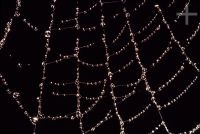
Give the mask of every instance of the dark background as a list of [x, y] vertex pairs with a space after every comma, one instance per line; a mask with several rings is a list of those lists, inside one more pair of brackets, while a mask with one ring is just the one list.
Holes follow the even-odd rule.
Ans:
[[[41, 63], [44, 57], [45, 43], [44, 33], [47, 29], [49, 25], [50, 13], [50, 0], [24, 0], [22, 3], [21, 17], [15, 18], [4, 48], [0, 51], [0, 72], [4, 76], [8, 83], [8, 88], [1, 83], [0, 98], [0, 133], [5, 134], [31, 134], [33, 130], [33, 126], [18, 107], [12, 97], [7, 94], [5, 90], [9, 88], [13, 91], [21, 92], [20, 99], [26, 110], [33, 116], [37, 116], [37, 102], [36, 98], [39, 94], [39, 84], [41, 80], [42, 68]], [[159, 57], [168, 45], [170, 34], [162, 22], [161, 30], [146, 43], [139, 43], [140, 55], [143, 63], [149, 70], [147, 76], [151, 87], [154, 90], [167, 81], [180, 67], [184, 59], [175, 43], [173, 50], [154, 68], [149, 68], [151, 63], [158, 57]], [[58, 87], [49, 85], [49, 81], [60, 82], [74, 81], [76, 77], [76, 62], [73, 58], [59, 63], [47, 66], [47, 78], [43, 97], [42, 110], [45, 115], [62, 115], [76, 111], [76, 97], [60, 97], [52, 96], [52, 90], [62, 93], [76, 93], [76, 89], [74, 85], [67, 87]], [[196, 28], [200, 20], [200, 16], [190, 18], [188, 27], [184, 22], [184, 17], [180, 18], [177, 23], [172, 22], [176, 17], [176, 13], [182, 11], [187, 0], [179, 0], [170, 8], [167, 7], [170, 1], [149, 1], [140, 9], [136, 12], [132, 12], [135, 7], [142, 1], [140, 0], [127, 0], [126, 7], [131, 12], [130, 23], [134, 32], [140, 30], [157, 12], [153, 4], [159, 4], [177, 39], [181, 41], [182, 45], [186, 45], [184, 40], [191, 35]], [[100, 40], [101, 38], [102, 30], [97, 28], [95, 32], [78, 32], [74, 29], [70, 29], [59, 31], [53, 31], [50, 44], [51, 50], [49, 54], [48, 61], [53, 61], [58, 58], [60, 53], [64, 55], [69, 55], [74, 53], [75, 42], [77, 35], [80, 39], [80, 47], [92, 42], [96, 42], [95, 46], [88, 49], [81, 49], [80, 55], [80, 59], [92, 63], [100, 63], [105, 62], [105, 51]], [[200, 122], [200, 104], [199, 79], [183, 97], [171, 106], [161, 111], [170, 132], [177, 133], [189, 130]], [[122, 10], [122, 5], [118, 3], [113, 4], [106, 4], [103, 9], [107, 25], [105, 30], [110, 54], [117, 51], [130, 40], [129, 33], [127, 28], [117, 44], [111, 44], [112, 39], [114, 39], [126, 22]], [[114, 72], [127, 63], [132, 59], [135, 60], [131, 66], [121, 73], [115, 75], [113, 81], [116, 85], [125, 83], [134, 82], [139, 78], [141, 71], [136, 61], [133, 46], [131, 44], [126, 50], [119, 55], [111, 58], [110, 61], [111, 70]], [[186, 62], [184, 71], [178, 76], [174, 82], [156, 96], [159, 104], [164, 104], [181, 93], [184, 89], [197, 74], [194, 68]], [[119, 111], [124, 119], [127, 119], [141, 111], [147, 104], [151, 103], [149, 94], [145, 91], [143, 82], [136, 87], [136, 94], [131, 97], [119, 105]], [[37, 134], [61, 134], [65, 133], [72, 134], [76, 134], [80, 133], [77, 119], [72, 121], [67, 119], [55, 121], [44, 120], [39, 122], [37, 129]], [[146, 113], [130, 124], [125, 125], [126, 132], [130, 134], [134, 133], [139, 134], [145, 134], [149, 132], [161, 122], [155, 107], [151, 107]], [[112, 101], [110, 94], [110, 89], [107, 82], [106, 91], [106, 95], [90, 113], [83, 118], [84, 130], [89, 129], [105, 116], [109, 109], [113, 109]], [[60, 20], [73, 18], [75, 13], [76, 1], [70, 0], [57, 0], [54, 25], [53, 28], [74, 26], [75, 22], [61, 24]], [[0, 0], [0, 39], [2, 39], [4, 32], [4, 28], [8, 20], [13, 16], [15, 9], [15, 0]], [[85, 81], [103, 80], [107, 76], [105, 67], [95, 68], [80, 65], [80, 80]], [[100, 8], [97, 8], [85, 15], [80, 15], [80, 26], [87, 27], [100, 24]], [[111, 130], [113, 134], [119, 133], [119, 122], [113, 110], [112, 113], [114, 117], [96, 129], [95, 133], [99, 134], [106, 133]], [[200, 61], [199, 32], [192, 42], [186, 49], [188, 56], [200, 66]], [[102, 87], [103, 86], [81, 86], [81, 94], [88, 96], [96, 96]], [[158, 18], [150, 28], [140, 35], [136, 35], [135, 40], [139, 42], [151, 33], [161, 22], [160, 14]], [[200, 10], [198, 0], [192, 0], [188, 10], [200, 14]], [[79, 1], [80, 11], [84, 10], [98, 1]], [[27, 18], [31, 23], [39, 28], [39, 31], [35, 32], [31, 29], [20, 19]], [[131, 92], [131, 88], [116, 89], [115, 94], [119, 96]], [[81, 107], [83, 112], [92, 102], [81, 101]], [[159, 134], [166, 134], [165, 130], [162, 126], [157, 132]], [[122, 13], [115, 19], [111, 18], [116, 13]], [[22, 64], [19, 68], [18, 63]]]

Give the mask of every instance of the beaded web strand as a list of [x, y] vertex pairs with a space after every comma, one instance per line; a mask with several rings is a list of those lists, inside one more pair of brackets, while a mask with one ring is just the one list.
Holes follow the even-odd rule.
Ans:
[[[18, 90], [14, 90], [10, 87], [6, 77], [2, 71], [0, 77], [6, 91], [14, 100], [33, 126], [33, 134], [37, 134], [38, 128], [40, 121], [45, 120], [55, 121], [56, 120], [65, 120], [78, 121], [79, 128], [81, 134], [85, 134], [94, 132], [100, 127], [104, 127], [105, 123], [112, 119], [116, 120], [119, 126], [119, 134], [127, 134], [127, 125], [134, 123], [145, 115], [149, 111], [153, 108], [154, 114], [158, 114], [157, 125], [149, 130], [148, 134], [157, 133], [162, 127], [167, 134], [173, 133], [190, 134], [196, 133], [200, 128], [200, 122], [198, 122], [189, 130], [184, 130], [181, 132], [173, 132], [168, 125], [163, 115], [163, 111], [171, 107], [184, 98], [184, 97], [196, 83], [198, 80], [200, 70], [198, 66], [188, 55], [186, 51], [189, 46], [198, 33], [200, 28], [200, 22], [190, 37], [186, 38], [183, 44], [176, 37], [164, 13], [159, 4], [154, 4], [149, 0], [143, 0], [131, 11], [126, 7], [127, 1], [122, 0], [118, 1], [106, 2], [102, 0], [95, 0], [94, 4], [86, 10], [82, 10], [79, 6], [80, 1], [76, 1], [76, 7], [74, 11], [74, 17], [68, 19], [56, 20], [56, 5], [59, 0], [52, 0], [50, 7], [51, 11], [49, 24], [47, 30], [42, 34], [45, 40], [43, 47], [46, 49], [41, 62], [42, 71], [40, 81], [38, 84], [39, 92], [35, 98], [37, 104], [36, 113], [30, 112], [21, 100], [22, 91]], [[153, 71], [157, 69], [163, 61], [167, 60], [168, 56], [172, 51], [176, 51], [181, 57], [178, 67], [176, 67], [176, 71], [171, 73], [158, 87], [153, 86], [151, 78]], [[43, 32], [40, 28], [34, 25], [27, 19], [23, 18], [21, 10], [23, 0], [16, 0], [16, 8], [13, 17], [7, 22], [4, 30], [4, 34], [0, 41], [0, 50], [3, 51], [6, 47], [10, 35], [14, 27], [14, 22], [20, 20], [31, 29], [36, 32]], [[47, 114], [43, 111], [44, 101], [46, 101], [44, 96], [48, 92], [52, 96], [58, 98], [67, 98], [76, 103], [74, 107], [65, 106], [73, 112], [63, 114]], [[144, 57], [142, 56], [144, 47], [164, 29], [167, 31], [168, 40], [159, 54], [160, 55], [149, 64], [143, 63]], [[55, 41], [51, 41], [58, 36], [55, 34], [67, 31], [74, 31], [70, 34], [74, 34], [74, 43], [72, 51], [68, 53], [61, 48], [57, 47]], [[139, 28], [135, 28], [133, 19], [138, 12], [149, 2], [154, 13], [145, 26]], [[131, 109], [121, 106], [125, 103], [132, 103], [137, 94], [141, 94], [141, 92], [145, 94], [145, 103], [133, 114], [126, 114], [126, 110], [131, 111]], [[60, 75], [53, 76], [59, 71], [56, 66], [61, 66], [65, 64], [72, 64], [69, 68], [74, 71], [73, 78], [65, 79], [60, 78], [56, 79]], [[186, 69], [191, 69], [194, 75], [186, 84], [183, 84], [184, 88], [177, 89], [172, 86], [176, 81], [184, 73]], [[105, 107], [106, 112], [99, 113], [101, 118], [98, 122], [87, 125], [86, 119], [102, 102]], [[164, 102], [160, 103], [159, 95], [165, 92], [171, 88], [175, 88], [172, 90], [176, 90], [177, 94]], [[86, 23], [85, 27], [83, 19], [93, 13], [95, 16], [95, 25]], [[118, 6], [118, 12], [107, 14], [106, 8], [112, 5]], [[22, 69], [26, 66], [32, 66], [29, 64], [24, 64], [19, 62], [15, 66]], [[168, 5], [170, 9], [177, 1], [171, 0]], [[113, 30], [112, 23], [120, 23], [117, 29]], [[172, 21], [178, 24], [181, 14]], [[181, 12], [182, 14], [190, 3], [189, 0]], [[87, 53], [90, 57], [88, 59], [83, 55]], [[84, 69], [89, 70], [84, 75]], [[164, 42], [156, 42], [162, 45]], [[56, 73], [50, 75], [51, 71]], [[92, 36], [89, 39], [85, 36]], [[94, 50], [96, 53], [89, 53]]]

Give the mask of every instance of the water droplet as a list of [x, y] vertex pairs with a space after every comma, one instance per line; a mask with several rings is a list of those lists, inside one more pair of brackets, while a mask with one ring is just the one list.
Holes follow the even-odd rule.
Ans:
[[45, 37], [48, 38], [50, 37], [50, 33], [52, 33], [48, 30], [46, 31], [45, 32]]
[[18, 98], [20, 95], [20, 93], [18, 92], [14, 92], [13, 94], [13, 98]]
[[18, 63], [17, 66], [18, 68], [22, 68], [22, 64], [20, 63]]
[[71, 120], [74, 120], [76, 118], [73, 116], [71, 116]]
[[32, 119], [35, 124], [38, 120], [38, 117], [33, 117], [33, 119]]

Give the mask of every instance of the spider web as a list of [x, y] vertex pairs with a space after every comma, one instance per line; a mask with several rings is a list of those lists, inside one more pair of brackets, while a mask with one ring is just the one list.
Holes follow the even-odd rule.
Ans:
[[[200, 127], [199, 120], [189, 125], [188, 130], [184, 130], [175, 132], [171, 128], [170, 124], [166, 121], [169, 115], [166, 111], [181, 101], [192, 89], [198, 90], [194, 88], [198, 81], [199, 69], [197, 65], [188, 55], [186, 51], [197, 34], [199, 30], [200, 23], [191, 35], [183, 43], [178, 41], [164, 13], [159, 4], [146, 0], [138, 2], [133, 10], [128, 8], [129, 1], [116, 1], [108, 2], [97, 0], [93, 2], [89, 2], [90, 7], [85, 10], [81, 9], [81, 1], [72, 2], [72, 8], [70, 13], [71, 18], [67, 19], [59, 19], [68, 17], [68, 14], [59, 16], [62, 8], [62, 1], [52, 0], [49, 11], [51, 12], [48, 25], [46, 30], [41, 29], [28, 21], [22, 14], [22, 0], [16, 0], [16, 8], [13, 17], [7, 22], [4, 30], [4, 34], [0, 42], [1, 53], [12, 59], [12, 55], [7, 54], [13, 48], [8, 44], [9, 36], [13, 31], [15, 22], [22, 22], [33, 31], [38, 32], [43, 35], [36, 35], [33, 33], [34, 38], [42, 38], [41, 42], [43, 45], [40, 63], [40, 74], [34, 85], [33, 91], [22, 89], [20, 86], [21, 81], [12, 82], [19, 78], [20, 73], [8, 74], [8, 70], [2, 69], [1, 76], [2, 82], [7, 92], [15, 101], [33, 126], [33, 133], [37, 133], [40, 124], [43, 120], [48, 121], [67, 120], [76, 122], [79, 127], [80, 133], [84, 134], [92, 132], [98, 132], [99, 127], [107, 133], [106, 126], [113, 122], [117, 129], [114, 133], [118, 133], [122, 134], [135, 132], [142, 133], [194, 133], [198, 131]], [[27, 57], [25, 63], [15, 62], [14, 66], [21, 70], [25, 70], [31, 66]], [[142, 18], [141, 13], [147, 10], [152, 11], [144, 23], [136, 22], [136, 18]], [[136, 120], [146, 121], [146, 129], [142, 130], [141, 123]], [[172, 1], [167, 4], [170, 9], [176, 2]], [[30, 50], [27, 45], [24, 49], [29, 49], [21, 57], [29, 54]], [[185, 8], [191, 1], [185, 3], [184, 9], [181, 11], [183, 14]], [[172, 21], [178, 23], [180, 15]], [[10, 75], [13, 77], [9, 81]], [[30, 83], [26, 84], [26, 89]], [[136, 131], [138, 126], [140, 131]], [[10, 64], [3, 61], [6, 65]], [[59, 4], [61, 9], [57, 8]], [[159, 44], [154, 46], [151, 44]], [[148, 118], [144, 115], [148, 114]]]

